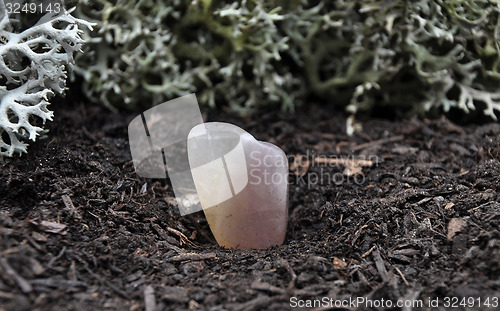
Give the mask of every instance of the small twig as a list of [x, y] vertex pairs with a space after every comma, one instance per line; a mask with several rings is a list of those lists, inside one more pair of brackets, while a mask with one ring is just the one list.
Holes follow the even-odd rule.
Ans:
[[286, 292], [284, 289], [277, 287], [265, 282], [255, 281], [251, 283], [251, 289], [266, 291], [277, 294], [285, 294]]
[[365, 258], [367, 256], [371, 254], [376, 247], [377, 246], [374, 246], [371, 248], [361, 256], [361, 258]]
[[488, 206], [488, 205], [493, 203], [493, 204], [497, 202], [493, 201], [489, 201], [487, 202], [482, 204], [478, 206], [471, 209], [470, 211], [474, 211], [483, 207]]
[[207, 253], [203, 254], [193, 253], [184, 253], [168, 258], [169, 261], [193, 261], [211, 259], [217, 258], [215, 253]]
[[[100, 226], [102, 223], [101, 218], [97, 215], [96, 215], [93, 213], [89, 211], [85, 211], [88, 213], [92, 216], [98, 220]], [[87, 203], [88, 205], [88, 202]]]
[[82, 114], [82, 119], [86, 121], [88, 120], [87, 112], [84, 102], [82, 101], [80, 105], [80, 107]]
[[12, 293], [0, 291], [0, 299], [14, 299], [17, 295]]
[[353, 247], [355, 243], [361, 234], [361, 233], [363, 229], [368, 227], [368, 224], [366, 224], [362, 226], [361, 225], [360, 229], [357, 230], [354, 234], [353, 238], [351, 242], [351, 244]]
[[8, 263], [6, 258], [0, 258], [0, 265], [6, 273], [8, 275], [14, 280], [22, 291], [24, 293], [28, 293], [32, 292], [33, 289], [30, 283], [28, 282], [13, 269]]
[[180, 245], [184, 244], [188, 244], [190, 246], [194, 248], [199, 248], [201, 247], [197, 245], [191, 241], [181, 232], [177, 230], [170, 227], [167, 227], [167, 231], [176, 235], [179, 236], [180, 240]]
[[399, 268], [394, 266], [394, 268], [400, 276], [405, 284], [405, 285], [409, 286], [409, 284], [404, 275], [400, 270]]
[[80, 287], [87, 287], [87, 283], [82, 281], [74, 280], [63, 279], [51, 278], [46, 278], [44, 279], [34, 279], [30, 281], [31, 284], [37, 286], [41, 286], [53, 288], [60, 288], [65, 287], [63, 288]]
[[365, 143], [355, 146], [352, 149], [353, 152], [368, 148], [369, 147], [371, 147], [384, 144], [387, 143], [399, 141], [404, 139], [404, 136], [402, 135], [397, 135], [399, 136], [395, 136], [381, 139]]
[[54, 268], [52, 267], [55, 262], [62, 257], [66, 250], [66, 246], [63, 246], [61, 250], [58, 254], [58, 255], [52, 258], [51, 259], [48, 264], [47, 267], [50, 268]]
[[68, 195], [62, 195], [62, 200], [67, 210], [68, 209], [69, 211], [71, 216], [75, 215], [75, 218], [80, 219], [81, 219], [81, 216], [76, 209], [71, 199]]
[[342, 141], [337, 144], [336, 145], [335, 149], [337, 154], [340, 154], [341, 153], [341, 149], [345, 146], [349, 146], [350, 144], [350, 143], [346, 141]]
[[22, 251], [17, 247], [13, 247], [11, 248], [10, 248], [6, 250], [0, 252], [0, 258], [10, 254], [20, 253]]

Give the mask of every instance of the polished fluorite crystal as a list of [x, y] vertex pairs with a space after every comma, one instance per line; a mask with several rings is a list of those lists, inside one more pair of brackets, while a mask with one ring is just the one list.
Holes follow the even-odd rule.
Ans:
[[288, 163], [285, 153], [278, 147], [270, 143], [258, 141], [251, 135], [233, 124], [212, 122], [198, 125], [191, 130], [188, 140], [188, 152], [189, 162], [196, 190], [209, 225], [218, 244], [227, 248], [244, 249], [264, 249], [283, 243], [286, 232], [288, 212]]

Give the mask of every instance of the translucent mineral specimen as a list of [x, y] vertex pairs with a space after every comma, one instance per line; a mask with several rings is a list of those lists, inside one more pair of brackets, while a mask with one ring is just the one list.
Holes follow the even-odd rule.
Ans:
[[287, 205], [288, 197], [288, 163], [285, 153], [278, 147], [270, 143], [258, 141], [251, 135], [237, 126], [231, 124], [212, 122], [198, 125], [191, 130], [188, 140], [188, 154], [191, 170], [198, 195], [209, 225], [219, 245], [229, 248], [242, 249], [263, 249], [282, 244], [286, 233], [288, 209]]

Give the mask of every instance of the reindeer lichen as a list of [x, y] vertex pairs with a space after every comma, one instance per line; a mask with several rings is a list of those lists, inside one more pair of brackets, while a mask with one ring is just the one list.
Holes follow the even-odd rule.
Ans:
[[480, 108], [493, 119], [500, 110], [499, 92], [500, 72], [500, 4], [495, 0], [412, 1], [398, 0], [306, 1], [262, 0], [176, 0], [167, 2], [156, 0], [88, 0], [79, 4], [78, 16], [98, 22], [98, 31], [87, 34], [89, 52], [77, 58], [78, 72], [83, 76], [85, 89], [90, 97], [109, 106], [141, 109], [158, 104], [170, 98], [196, 92], [200, 103], [212, 106], [217, 102], [224, 104], [234, 111], [247, 112], [263, 106], [277, 103], [288, 110], [307, 101], [308, 94], [345, 108], [353, 113], [389, 105], [400, 114], [423, 115], [431, 111], [446, 111], [455, 106], [466, 111]]
[[353, 113], [386, 105], [391, 106], [401, 113], [424, 115], [430, 110], [448, 110], [453, 106], [467, 111], [476, 107], [479, 102], [485, 105], [484, 113], [496, 120], [495, 111], [500, 111], [499, 91], [500, 45], [500, 6], [497, 1], [467, 1], [463, 0], [447, 1], [410, 1], [388, 0], [384, 1], [321, 1], [312, 7], [305, 2], [290, 12], [282, 28], [293, 41], [289, 46], [298, 46], [298, 52], [294, 52], [296, 62], [302, 65], [311, 92], [328, 100], [333, 99]]
[[276, 22], [284, 18], [279, 9], [270, 10], [265, 3], [247, 0], [237, 2], [176, 0], [168, 2], [157, 0], [121, 1], [90, 0], [78, 6], [77, 13], [81, 18], [94, 21], [98, 24], [96, 31], [86, 34], [88, 52], [77, 57], [77, 71], [84, 79], [84, 91], [93, 99], [111, 107], [126, 107], [132, 109], [141, 109], [153, 106], [171, 98], [196, 92], [200, 102], [212, 106], [217, 102], [225, 102], [234, 110], [248, 110], [269, 103], [279, 103], [293, 108], [294, 96], [301, 87], [299, 79], [293, 77], [288, 69], [282, 71], [281, 55], [288, 47], [286, 38], [278, 32]]
[[36, 24], [24, 30], [20, 29], [19, 13], [7, 11], [4, 0], [0, 0], [0, 73], [1, 77], [0, 92], [0, 157], [11, 156], [16, 152], [20, 154], [26, 151], [27, 145], [24, 141], [28, 139], [35, 141], [37, 136], [44, 130], [35, 123], [40, 119], [44, 124], [46, 120], [52, 120], [53, 113], [47, 108], [51, 95], [64, 93], [66, 78], [65, 65], [73, 63], [73, 53], [80, 50], [83, 41], [80, 37], [81, 32], [76, 25], [81, 24], [91, 27], [89, 23], [75, 18], [70, 15], [71, 11], [49, 12], [42, 16]]

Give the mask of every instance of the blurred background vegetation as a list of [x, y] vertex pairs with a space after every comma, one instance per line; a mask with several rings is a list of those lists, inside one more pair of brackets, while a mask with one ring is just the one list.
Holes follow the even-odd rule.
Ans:
[[75, 69], [76, 77], [81, 77], [85, 94], [91, 99], [114, 109], [142, 110], [179, 96], [195, 92], [201, 105], [220, 107], [243, 114], [250, 113], [266, 107], [278, 107], [289, 112], [313, 100], [340, 107], [353, 114], [388, 109], [396, 116], [426, 115], [440, 113], [455, 107], [467, 113], [474, 110], [495, 119], [500, 110], [500, 5], [498, 0], [453, 0], [415, 1], [393, 0], [377, 1], [345, 0], [288, 1], [280, 0], [264, 1], [250, 0], [234, 1], [212, 0], [86, 0], [77, 2], [74, 16], [97, 24], [93, 31], [86, 30], [84, 53], [77, 56]]

